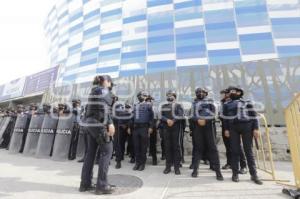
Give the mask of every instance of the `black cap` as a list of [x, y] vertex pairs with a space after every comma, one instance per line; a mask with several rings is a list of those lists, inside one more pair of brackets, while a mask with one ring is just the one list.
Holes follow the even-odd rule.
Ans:
[[145, 91], [141, 91], [137, 93], [137, 97], [141, 96], [146, 97], [148, 96], [148, 93]]
[[177, 95], [176, 92], [173, 90], [168, 90], [166, 94], [166, 96], [169, 96], [170, 95], [175, 97], [176, 99]]
[[206, 93], [207, 94], [208, 94], [208, 90], [204, 88], [199, 88], [201, 87], [197, 88], [196, 87], [195, 92], [196, 94], [202, 92]]
[[239, 86], [229, 86], [227, 89], [229, 93], [231, 90], [235, 90], [241, 92], [241, 96], [242, 95], [244, 94], [244, 90]]

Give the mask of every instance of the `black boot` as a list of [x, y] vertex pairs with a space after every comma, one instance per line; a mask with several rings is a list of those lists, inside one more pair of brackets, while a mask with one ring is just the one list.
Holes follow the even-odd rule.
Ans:
[[134, 171], [138, 170], [140, 165], [139, 164], [135, 164], [135, 167], [134, 165], [133, 170], [136, 170]]
[[79, 192], [84, 192], [88, 191], [95, 190], [96, 187], [91, 185], [88, 186], [81, 184], [80, 183]]
[[76, 162], [80, 163], [84, 162], [84, 158], [81, 159]]
[[108, 186], [103, 187], [105, 188], [98, 189], [98, 187], [95, 191], [95, 194], [98, 195], [108, 194], [112, 194], [114, 191], [113, 187], [108, 185]]
[[193, 178], [197, 178], [198, 176], [198, 169], [195, 169], [195, 167], [191, 175]]
[[238, 174], [233, 174], [232, 177], [232, 181], [235, 182], [239, 182], [239, 178]]
[[171, 167], [167, 166], [166, 166], [165, 170], [162, 172], [165, 174], [167, 174], [171, 172]]
[[142, 171], [145, 170], [145, 164], [143, 164], [139, 166], [138, 171]]
[[166, 160], [166, 159], [165, 155], [162, 155], [161, 158], [161, 160]]
[[232, 167], [228, 164], [225, 165], [221, 168], [224, 170], [232, 169], [230, 168]]
[[239, 170], [239, 174], [247, 174], [247, 172], [246, 168], [242, 168]]
[[263, 183], [258, 177], [257, 175], [253, 175], [252, 177], [251, 175], [251, 179], [255, 184], [262, 185]]
[[224, 179], [224, 178], [220, 170], [217, 170], [216, 173], [216, 179], [219, 181], [223, 181]]
[[115, 168], [118, 169], [122, 168], [121, 167], [121, 162], [119, 161], [117, 161]]
[[135, 159], [133, 157], [131, 158], [129, 163], [133, 163], [131, 164], [135, 163]]
[[180, 175], [181, 173], [179, 168], [175, 168], [175, 175]]

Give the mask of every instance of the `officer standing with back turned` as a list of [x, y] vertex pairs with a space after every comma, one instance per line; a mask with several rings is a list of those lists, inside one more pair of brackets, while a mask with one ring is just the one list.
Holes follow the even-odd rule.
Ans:
[[99, 147], [100, 156], [98, 165], [99, 165], [97, 182], [95, 194], [97, 195], [104, 194], [111, 194], [114, 190], [112, 186], [108, 183], [107, 178], [110, 161], [112, 156], [113, 148], [112, 138], [115, 132], [115, 128], [113, 124], [112, 117], [113, 95], [111, 91], [113, 84], [110, 76], [105, 75], [103, 76], [96, 76], [93, 82], [93, 86], [90, 94], [88, 100], [86, 114], [86, 128], [88, 135], [88, 150], [84, 162], [82, 170], [81, 178], [81, 182], [79, 190], [81, 192], [87, 191], [93, 189], [92, 184], [92, 177], [94, 162], [96, 156], [97, 148]]
[[232, 152], [231, 159], [231, 165], [233, 174], [232, 177], [232, 181], [239, 182], [239, 178], [238, 174], [239, 170], [240, 150], [241, 138], [242, 138], [244, 150], [246, 156], [250, 174], [251, 176], [251, 180], [260, 185], [262, 184], [262, 181], [258, 178], [257, 173], [254, 157], [252, 149], [253, 141], [253, 137], [258, 138], [259, 134], [259, 127], [258, 123], [257, 114], [254, 109], [253, 105], [250, 100], [245, 100], [242, 98], [243, 94], [243, 90], [238, 87], [229, 87], [228, 90], [229, 91], [231, 100], [225, 103], [223, 107], [223, 111], [225, 136], [230, 138], [230, 144]]

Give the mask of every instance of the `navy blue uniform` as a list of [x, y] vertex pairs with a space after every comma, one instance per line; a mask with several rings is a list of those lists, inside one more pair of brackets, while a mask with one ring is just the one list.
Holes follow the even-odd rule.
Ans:
[[148, 132], [149, 128], [153, 128], [153, 123], [154, 115], [153, 111], [152, 106], [150, 103], [146, 102], [143, 102], [135, 104], [133, 114], [134, 112], [134, 120], [133, 118], [134, 124], [134, 128], [133, 135], [135, 154], [136, 165], [145, 165], [147, 157], [148, 139], [149, 139]]
[[68, 157], [69, 160], [74, 160], [76, 157], [77, 148], [79, 136], [80, 128], [79, 124], [80, 122], [80, 117], [82, 113], [83, 109], [80, 108], [82, 107], [75, 107], [74, 109], [73, 107], [72, 113], [74, 117], [74, 125], [72, 131], [71, 138], [71, 142]]
[[[222, 117], [220, 117], [220, 119], [222, 126], [222, 138], [225, 146], [226, 152], [226, 158], [227, 160], [226, 165], [231, 165], [232, 150], [230, 144], [230, 138], [229, 138], [225, 136], [224, 121]], [[243, 150], [241, 144], [240, 147], [240, 168], [245, 168], [247, 167], [246, 158]], [[221, 102], [221, 111], [219, 112], [222, 112], [224, 104], [226, 103], [223, 99]]]
[[125, 148], [126, 141], [127, 141], [129, 137], [128, 130], [129, 129], [131, 128], [133, 116], [131, 110], [129, 109], [125, 109], [125, 106], [122, 104], [118, 106], [115, 111], [116, 121], [116, 133], [114, 137], [115, 151], [116, 157], [116, 161], [118, 162], [122, 162], [120, 161], [124, 160]]
[[236, 100], [231, 100], [225, 103], [223, 107], [223, 112], [224, 118], [223, 127], [226, 132], [227, 129], [230, 133], [230, 144], [232, 153], [231, 158], [231, 165], [234, 176], [238, 174], [240, 157], [240, 150], [241, 138], [242, 136], [243, 145], [246, 156], [249, 169], [251, 176], [256, 176], [257, 172], [256, 171], [256, 167], [252, 149], [253, 141], [253, 130], [258, 130], [258, 125], [257, 114], [253, 108], [253, 104], [249, 101], [248, 101], [241, 98]]
[[[177, 103], [167, 103], [162, 105], [161, 110], [161, 118], [162, 132], [165, 146], [164, 146], [166, 154], [166, 168], [170, 168], [173, 164], [176, 171], [180, 168], [180, 163], [182, 159], [182, 152], [181, 147], [182, 143], [182, 139], [181, 137], [183, 133], [182, 134], [183, 127], [184, 113], [183, 109], [181, 105]], [[167, 121], [168, 119], [173, 121], [175, 123], [171, 127], [167, 125]]]
[[[194, 147], [193, 145], [194, 153], [193, 151], [194, 161], [194, 171], [196, 172], [198, 169], [200, 161], [206, 153], [207, 153], [212, 169], [216, 171], [220, 171], [220, 163], [218, 151], [216, 143], [216, 139], [215, 132], [216, 131], [215, 124], [215, 116], [216, 112], [213, 100], [206, 98], [200, 100], [196, 99], [193, 103], [192, 108], [192, 116], [191, 120], [193, 128], [193, 141]], [[198, 119], [205, 120], [205, 125], [201, 127], [198, 123]]]
[[153, 165], [157, 165], [157, 132], [158, 134], [157, 128], [158, 116], [157, 111], [155, 111], [154, 114], [153, 127], [153, 131], [150, 135], [149, 144], [149, 154], [152, 158], [152, 163]]
[[103, 189], [107, 186], [109, 186], [107, 179], [108, 172], [110, 160], [112, 155], [113, 147], [112, 141], [106, 134], [108, 126], [113, 123], [112, 118], [111, 109], [113, 102], [112, 93], [107, 89], [102, 87], [96, 86], [92, 90], [89, 96], [88, 103], [86, 109], [86, 118], [85, 122], [88, 126], [85, 128], [88, 134], [88, 144], [87, 153], [84, 162], [82, 170], [81, 179], [81, 186], [86, 187], [90, 187], [91, 185], [93, 168], [97, 150], [98, 146], [100, 154], [98, 174], [97, 185], [96, 184], [97, 189]]

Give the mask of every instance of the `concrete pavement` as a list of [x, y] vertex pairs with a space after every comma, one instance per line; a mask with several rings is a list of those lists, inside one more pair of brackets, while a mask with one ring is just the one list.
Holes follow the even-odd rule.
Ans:
[[[172, 173], [168, 175], [163, 175], [164, 163], [162, 162], [157, 166], [147, 165], [145, 172], [132, 171], [132, 166], [127, 159], [123, 162], [123, 168], [119, 170], [114, 169], [115, 162], [112, 161], [109, 178], [110, 182], [119, 186], [115, 195], [105, 196], [96, 196], [91, 193], [79, 193], [78, 188], [80, 181], [80, 175], [82, 164], [75, 161], [58, 162], [47, 159], [37, 159], [33, 157], [26, 157], [21, 154], [10, 154], [5, 150], [0, 150], [0, 198], [19, 198], [25, 199], [37, 198], [42, 199], [53, 198], [57, 199], [62, 198], [110, 198], [143, 199], [190, 198], [217, 198], [244, 199], [273, 198], [271, 199], [288, 198], [281, 193], [282, 187], [273, 182], [264, 182], [263, 186], [256, 185], [251, 182], [249, 175], [240, 176], [241, 183], [235, 183], [231, 181], [231, 171], [224, 171], [225, 182], [217, 182], [213, 173], [205, 165], [201, 165], [199, 178], [195, 179], [190, 177], [191, 172], [188, 168], [188, 162], [181, 170], [183, 175], [177, 176]], [[281, 162], [276, 164], [279, 177], [286, 179], [292, 179], [292, 169], [290, 163]], [[264, 179], [269, 177], [261, 172], [260, 174]], [[97, 173], [97, 165], [94, 172]]]

